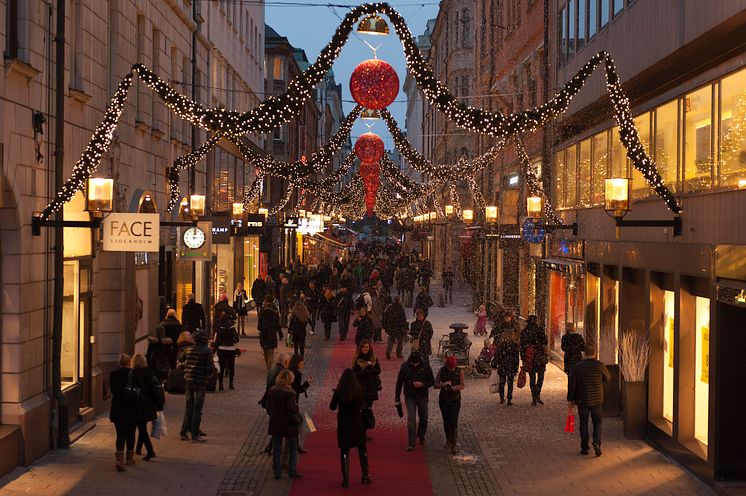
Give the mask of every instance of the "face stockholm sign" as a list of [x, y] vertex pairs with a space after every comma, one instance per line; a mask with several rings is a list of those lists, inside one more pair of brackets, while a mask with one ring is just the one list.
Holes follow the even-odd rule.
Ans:
[[134, 252], [158, 252], [159, 248], [160, 220], [158, 214], [146, 213], [112, 213], [103, 219], [102, 225], [103, 235], [103, 251]]

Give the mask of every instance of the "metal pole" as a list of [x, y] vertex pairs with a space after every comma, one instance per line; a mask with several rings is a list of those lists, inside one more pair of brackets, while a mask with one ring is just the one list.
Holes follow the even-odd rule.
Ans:
[[[550, 85], [550, 74], [549, 51], [551, 46], [549, 29], [550, 15], [550, 0], [544, 0], [543, 44], [544, 48], [542, 55], [542, 76], [543, 80], [542, 97], [542, 104], [549, 100]], [[536, 313], [540, 322], [546, 322], [548, 298], [547, 269], [538, 264], [535, 271], [535, 291]], [[541, 178], [545, 191], [548, 195], [551, 176], [551, 151], [552, 147], [551, 136], [552, 125], [548, 122], [544, 127], [542, 142], [542, 171]], [[543, 242], [542, 256], [547, 243]]]
[[[54, 231], [55, 235], [54, 254], [54, 271], [55, 277], [53, 299], [52, 361], [52, 388], [54, 396], [53, 414], [56, 418], [57, 429], [56, 448], [69, 448], [70, 442], [68, 427], [68, 411], [65, 397], [61, 387], [61, 354], [63, 307], [64, 263], [64, 228], [58, 225]], [[65, 73], [65, 8], [66, 0], [57, 0], [57, 16], [55, 42], [56, 53], [55, 58], [56, 67], [55, 76], [56, 105], [55, 114], [55, 149], [54, 153], [55, 173], [55, 191], [60, 191], [64, 183], [64, 136], [65, 114], [65, 93], [64, 89]], [[61, 207], [54, 216], [57, 221], [64, 221], [63, 209]]]

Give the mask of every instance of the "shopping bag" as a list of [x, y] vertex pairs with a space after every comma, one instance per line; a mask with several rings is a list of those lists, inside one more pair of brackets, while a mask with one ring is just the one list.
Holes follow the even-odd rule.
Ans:
[[489, 388], [490, 395], [491, 394], [495, 394], [499, 392], [499, 378], [498, 373], [496, 369], [493, 369], [490, 375]]
[[305, 425], [309, 432], [312, 433], [317, 431], [317, 429], [311, 417], [306, 413], [304, 413], [304, 415]]
[[288, 332], [286, 339], [286, 345], [288, 348], [292, 348], [294, 344], [293, 343], [293, 338], [292, 334]]
[[156, 419], [152, 423], [151, 438], [159, 439], [163, 436], [167, 436], [167, 426], [164, 414], [162, 411], [158, 411]]
[[575, 431], [575, 418], [574, 413], [572, 408], [571, 406], [568, 410], [565, 426], [564, 431], [566, 433], [574, 433]]
[[527, 374], [524, 368], [525, 367], [521, 367], [517, 380], [517, 387], [519, 388], [523, 388], [526, 386], [527, 378]]

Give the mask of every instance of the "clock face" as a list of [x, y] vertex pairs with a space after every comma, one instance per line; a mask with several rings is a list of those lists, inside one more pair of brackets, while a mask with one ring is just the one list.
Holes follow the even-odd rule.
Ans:
[[191, 227], [184, 231], [182, 237], [183, 241], [186, 246], [191, 249], [198, 249], [203, 246], [206, 240], [206, 236], [204, 231], [198, 227]]
[[541, 243], [544, 239], [546, 231], [543, 220], [536, 220], [529, 218], [524, 221], [522, 228], [522, 235], [523, 239], [530, 243]]

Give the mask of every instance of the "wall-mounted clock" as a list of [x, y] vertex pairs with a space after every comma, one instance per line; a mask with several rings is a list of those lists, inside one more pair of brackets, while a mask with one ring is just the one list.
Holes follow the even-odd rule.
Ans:
[[206, 240], [206, 236], [205, 231], [195, 225], [185, 230], [182, 235], [182, 239], [185, 245], [189, 248], [195, 250], [200, 248], [204, 245]]
[[540, 219], [527, 218], [522, 225], [522, 236], [524, 240], [530, 243], [540, 243], [544, 240], [546, 232], [544, 221]]

